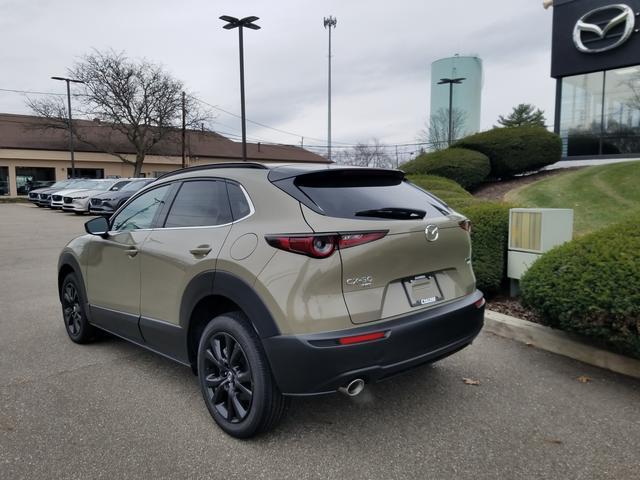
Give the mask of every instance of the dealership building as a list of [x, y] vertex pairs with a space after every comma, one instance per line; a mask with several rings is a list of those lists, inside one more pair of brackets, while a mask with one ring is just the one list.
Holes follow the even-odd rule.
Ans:
[[[67, 128], [52, 128], [51, 122], [41, 117], [9, 114], [0, 114], [0, 195], [24, 195], [32, 188], [55, 181], [70, 178], [72, 174]], [[135, 152], [132, 145], [121, 132], [113, 129], [111, 125], [96, 121], [76, 120], [73, 125], [78, 137], [75, 141], [75, 177], [92, 178], [115, 178], [133, 176], [133, 166], [130, 162], [135, 161]], [[210, 163], [242, 161], [242, 145], [214, 132], [193, 130], [187, 130], [185, 137], [185, 166]], [[170, 133], [157, 143], [145, 157], [142, 176], [155, 177], [182, 167], [182, 138], [179, 130]], [[299, 147], [256, 143], [248, 143], [247, 148], [247, 160], [257, 162], [329, 162], [325, 158]]]
[[616, 3], [606, 0], [554, 0], [551, 76], [556, 79], [556, 99], [554, 129], [561, 137], [563, 146], [563, 156], [567, 159], [606, 158], [623, 158], [640, 157], [640, 0], [626, 0]]

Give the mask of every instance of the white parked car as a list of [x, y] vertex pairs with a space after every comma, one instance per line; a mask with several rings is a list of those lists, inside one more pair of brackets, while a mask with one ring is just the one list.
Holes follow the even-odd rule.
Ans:
[[89, 180], [92, 184], [76, 190], [68, 191], [62, 195], [62, 210], [68, 212], [73, 212], [79, 215], [89, 212], [90, 204], [90, 200], [93, 196], [98, 195], [107, 191], [118, 191], [131, 181], [128, 179], [98, 179], [96, 180]]

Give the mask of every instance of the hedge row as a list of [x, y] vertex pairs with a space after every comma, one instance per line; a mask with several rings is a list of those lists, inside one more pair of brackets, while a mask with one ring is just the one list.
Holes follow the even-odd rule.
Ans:
[[449, 149], [420, 155], [415, 159], [403, 165], [403, 170], [408, 174], [425, 174], [441, 176], [455, 181], [464, 188], [472, 188], [483, 182], [489, 175], [491, 168], [490, 161], [484, 154], [474, 151], [461, 148], [451, 148]]
[[431, 175], [407, 175], [408, 180], [431, 193], [455, 209], [459, 208], [460, 206], [469, 204], [475, 201], [474, 197], [466, 190], [454, 181], [447, 178]]
[[519, 174], [538, 170], [561, 159], [562, 145], [559, 136], [541, 127], [526, 127], [497, 128], [466, 137], [458, 141], [449, 149], [419, 155], [416, 159], [405, 163], [402, 167], [407, 174], [420, 174], [437, 175], [454, 180], [465, 188], [474, 188], [490, 177], [497, 179], [510, 177]]
[[453, 146], [457, 148], [464, 148], [483, 153], [491, 160], [491, 176], [495, 178], [507, 178], [522, 173], [536, 171], [545, 166], [555, 163], [561, 159], [562, 149], [562, 144], [559, 136], [541, 127], [528, 127], [502, 128], [496, 128], [466, 137], [456, 142]]
[[544, 322], [553, 327], [591, 337], [623, 353], [640, 358], [640, 232], [637, 227], [640, 214], [636, 214], [633, 220], [602, 229], [556, 248], [545, 254], [531, 266], [520, 282], [523, 303], [538, 313]]
[[509, 210], [511, 206], [506, 204], [486, 201], [473, 204], [459, 208], [460, 212], [472, 221], [472, 262], [478, 288], [485, 293], [498, 292], [506, 278], [506, 261], [508, 242], [508, 236]]

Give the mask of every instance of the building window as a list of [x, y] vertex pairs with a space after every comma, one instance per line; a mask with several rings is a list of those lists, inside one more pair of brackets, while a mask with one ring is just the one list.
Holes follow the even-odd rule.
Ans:
[[8, 167], [0, 167], [0, 195], [9, 195], [10, 190], [9, 189], [9, 176]]
[[26, 195], [30, 190], [47, 187], [55, 182], [55, 168], [39, 167], [16, 167], [16, 190], [18, 195]]
[[579, 156], [612, 155], [640, 155], [640, 66], [633, 67], [566, 77], [562, 78], [562, 93], [560, 105], [560, 125], [558, 130], [563, 142], [563, 155], [568, 157]]

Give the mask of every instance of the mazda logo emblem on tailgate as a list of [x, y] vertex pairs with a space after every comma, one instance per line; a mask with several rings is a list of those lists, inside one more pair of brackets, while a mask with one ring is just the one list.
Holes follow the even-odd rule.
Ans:
[[[615, 48], [627, 41], [634, 31], [635, 23], [635, 15], [632, 9], [628, 5], [622, 4], [613, 4], [589, 11], [578, 20], [574, 28], [573, 35], [573, 41], [577, 49], [584, 53], [597, 53], [607, 51]], [[607, 21], [602, 21], [596, 16], [601, 12], [607, 12], [600, 14], [608, 17]], [[583, 39], [583, 33], [592, 34], [590, 40]], [[596, 42], [594, 47], [589, 46], [588, 43]], [[624, 24], [620, 30], [614, 28]]]
[[434, 225], [428, 225], [425, 230], [425, 234], [428, 241], [432, 242], [438, 239], [439, 233], [438, 226]]

